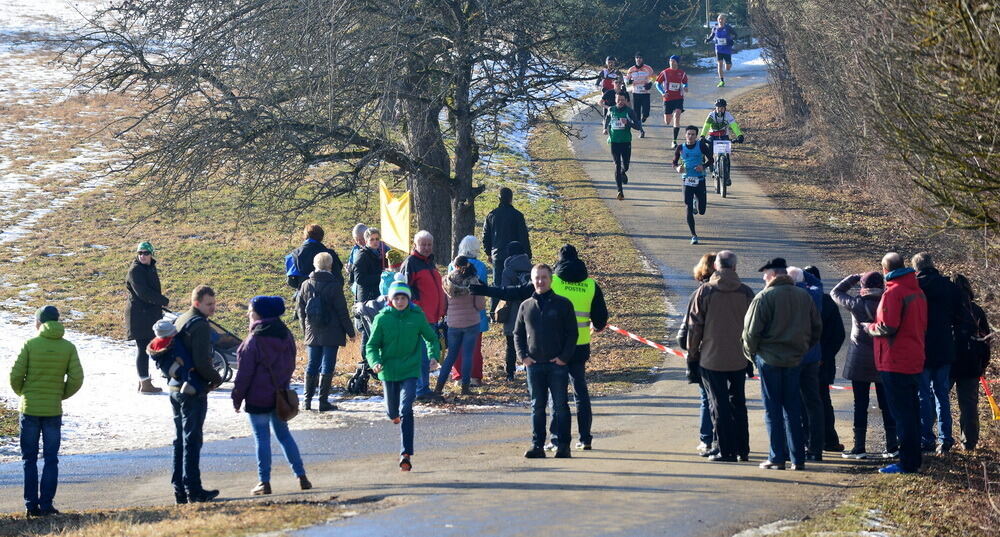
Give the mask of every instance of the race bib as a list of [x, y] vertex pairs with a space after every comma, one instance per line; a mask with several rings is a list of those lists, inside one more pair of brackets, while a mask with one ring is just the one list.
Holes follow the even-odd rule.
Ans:
[[684, 186], [694, 187], [698, 186], [702, 178], [697, 176], [685, 176], [683, 179]]
[[680, 89], [681, 85], [680, 83], [673, 82], [669, 82], [671, 83], [668, 83], [668, 90], [671, 91], [677, 91]]
[[622, 130], [627, 128], [627, 120], [624, 118], [614, 118], [612, 121], [612, 128], [616, 130]]
[[715, 40], [715, 44], [720, 46], [724, 46], [728, 44], [727, 43], [728, 39], [724, 37], [716, 37]]
[[725, 140], [717, 140], [713, 142], [713, 150], [714, 154], [727, 154], [731, 153], [731, 141]]
[[646, 84], [648, 77], [648, 73], [644, 71], [637, 71], [632, 73], [631, 77], [634, 84]]

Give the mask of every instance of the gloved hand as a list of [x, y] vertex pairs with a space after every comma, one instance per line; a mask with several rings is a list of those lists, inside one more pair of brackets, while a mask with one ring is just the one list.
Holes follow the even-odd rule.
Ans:
[[687, 371], [686, 376], [689, 383], [694, 384], [701, 384], [702, 381], [700, 371], [700, 366], [698, 362], [687, 362]]
[[469, 288], [471, 295], [477, 295], [482, 296], [487, 295], [486, 291], [489, 286], [482, 284], [470, 284]]
[[648, 90], [649, 90], [652, 88], [653, 84], [653, 82], [647, 82], [645, 85], [645, 89]]
[[686, 341], [686, 337], [682, 336], [682, 334], [678, 333], [676, 339], [677, 344], [680, 349], [683, 350], [687, 351]]
[[753, 362], [748, 361], [747, 366], [745, 372], [747, 376], [747, 378], [753, 378], [755, 375], [755, 371]]
[[736, 143], [744, 143], [744, 135], [740, 134], [736, 139]]

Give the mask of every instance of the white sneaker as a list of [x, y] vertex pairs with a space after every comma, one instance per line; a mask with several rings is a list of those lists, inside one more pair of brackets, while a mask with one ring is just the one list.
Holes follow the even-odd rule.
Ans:
[[697, 236], [692, 236], [690, 243], [693, 245], [695, 245], [699, 243], [698, 238]]

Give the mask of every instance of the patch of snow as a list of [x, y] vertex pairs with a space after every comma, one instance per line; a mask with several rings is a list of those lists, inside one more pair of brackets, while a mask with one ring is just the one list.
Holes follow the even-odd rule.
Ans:
[[87, 244], [84, 246], [91, 248], [99, 250], [105, 250], [109, 248], [108, 246], [93, 244]]
[[[732, 55], [733, 64], [732, 71], [764, 66], [768, 65], [768, 60], [764, 57], [762, 48], [755, 48], [738, 51]], [[704, 68], [714, 68], [717, 63], [717, 59], [713, 56], [698, 59], [695, 63], [696, 66]]]

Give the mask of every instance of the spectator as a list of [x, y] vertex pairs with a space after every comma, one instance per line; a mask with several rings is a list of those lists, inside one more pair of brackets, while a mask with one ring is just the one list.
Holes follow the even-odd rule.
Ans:
[[[35, 325], [38, 335], [24, 343], [10, 372], [10, 384], [14, 393], [21, 397], [20, 410], [20, 447], [23, 461], [24, 481], [23, 493], [26, 516], [31, 517], [59, 514], [52, 504], [58, 487], [58, 453], [61, 439], [62, 401], [74, 395], [82, 386], [84, 375], [75, 346], [63, 338], [65, 328], [59, 321], [59, 311], [53, 306], [45, 306], [35, 312]], [[37, 465], [40, 438], [44, 463], [40, 484]]]
[[[799, 367], [800, 377], [799, 385], [804, 412], [802, 418], [806, 436], [806, 460], [817, 461], [822, 461], [822, 453], [825, 443], [825, 436], [824, 419], [821, 400], [819, 392], [819, 364], [821, 357], [821, 348], [818, 340], [804, 356]], [[807, 274], [800, 267], [789, 267], [787, 271], [797, 286], [807, 291], [814, 302], [815, 307], [822, 317], [823, 294], [822, 283], [811, 274]]]
[[955, 386], [960, 413], [959, 421], [963, 444], [966, 450], [971, 451], [976, 448], [979, 436], [978, 404], [979, 400], [979, 378], [984, 375], [990, 358], [990, 342], [992, 331], [985, 313], [975, 301], [975, 294], [968, 278], [961, 274], [956, 274], [953, 281], [963, 293], [963, 307], [970, 312], [976, 328], [958, 342], [956, 358], [951, 371], [951, 384]]
[[502, 187], [499, 192], [499, 205], [488, 214], [484, 222], [483, 231], [483, 246], [493, 266], [494, 285], [501, 285], [501, 278], [508, 245], [514, 241], [519, 242], [530, 260], [532, 252], [527, 228], [523, 214], [512, 205], [513, 193], [510, 188]]
[[[883, 275], [877, 271], [849, 276], [837, 284], [831, 292], [832, 299], [852, 314], [853, 326], [842, 377], [851, 381], [854, 400], [854, 444], [851, 450], [843, 453], [843, 458], [856, 459], [867, 459], [866, 438], [871, 384], [875, 384], [877, 402], [882, 416], [887, 446], [882, 457], [889, 458], [898, 451], [896, 424], [888, 405], [884, 387], [876, 370], [874, 354], [874, 341], [864, 328], [875, 321], [875, 315], [885, 287]], [[861, 288], [857, 296], [852, 296], [846, 292], [859, 283]]]
[[[527, 285], [531, 285], [531, 261], [520, 241], [513, 241], [508, 244], [500, 285], [504, 287], [513, 287]], [[505, 358], [506, 376], [508, 381], [514, 380], [516, 369], [516, 353], [513, 332], [518, 310], [523, 299], [513, 299], [506, 302], [504, 318], [499, 320], [504, 323], [503, 330], [506, 342], [506, 354]]]
[[346, 345], [347, 338], [353, 341], [357, 338], [351, 321], [343, 291], [344, 283], [341, 274], [331, 272], [333, 257], [323, 251], [314, 258], [315, 270], [302, 285], [296, 305], [298, 318], [302, 327], [308, 358], [305, 374], [305, 410], [311, 410], [311, 402], [319, 386], [319, 411], [338, 410], [328, 399], [335, 371], [338, 349]]
[[[700, 395], [700, 406], [699, 411], [700, 419], [698, 453], [704, 457], [710, 457], [719, 454], [718, 444], [712, 418], [707, 390], [700, 377], [693, 375], [688, 375], [689, 383], [698, 384]], [[693, 269], [693, 278], [702, 284], [707, 283], [715, 271], [716, 254], [712, 251], [703, 255]], [[683, 350], [689, 350], [688, 343], [690, 312], [698, 287], [690, 295], [684, 318], [678, 331], [677, 338], [678, 346]]]
[[398, 250], [392, 249], [387, 252], [386, 257], [387, 268], [382, 271], [381, 276], [381, 281], [379, 289], [381, 297], [387, 295], [389, 287], [396, 279], [398, 275], [405, 256], [403, 253]]
[[365, 356], [372, 368], [382, 382], [388, 417], [396, 424], [401, 424], [401, 452], [399, 464], [401, 471], [410, 471], [412, 467], [411, 457], [414, 453], [414, 426], [412, 406], [416, 393], [417, 380], [422, 373], [422, 363], [428, 355], [433, 359], [439, 359], [440, 347], [436, 334], [419, 307], [410, 302], [411, 291], [405, 282], [394, 282], [389, 290], [390, 306], [385, 307], [374, 319], [370, 338], [365, 348]]
[[352, 295], [357, 295], [357, 284], [354, 278], [354, 274], [352, 269], [362, 249], [366, 247], [365, 240], [365, 233], [369, 227], [362, 223], [357, 223], [352, 229], [351, 233], [353, 244], [348, 256], [347, 263], [345, 267], [348, 275], [348, 284], [351, 291]]
[[213, 355], [212, 336], [213, 332], [207, 321], [216, 311], [216, 299], [214, 289], [205, 285], [199, 285], [191, 293], [191, 308], [176, 319], [174, 323], [177, 333], [175, 340], [180, 342], [191, 355], [195, 368], [193, 375], [197, 375], [207, 389], [191, 394], [182, 391], [180, 382], [173, 379], [168, 383], [176, 433], [174, 445], [172, 482], [177, 503], [182, 504], [190, 502], [207, 502], [218, 496], [219, 490], [207, 490], [203, 488], [200, 473], [200, 453], [203, 442], [203, 428], [208, 406], [207, 393], [222, 383], [220, 375], [212, 366]]
[[322, 227], [316, 224], [309, 224], [304, 227], [303, 232], [304, 241], [302, 245], [285, 256], [285, 261], [287, 280], [288, 285], [294, 289], [297, 294], [302, 282], [308, 279], [315, 255], [321, 252], [326, 252], [330, 254], [333, 260], [331, 272], [342, 275], [343, 265], [335, 251], [325, 246], [322, 242], [325, 233]]
[[707, 460], [729, 462], [748, 461], [750, 449], [747, 411], [745, 397], [746, 359], [743, 355], [741, 338], [744, 319], [754, 295], [753, 291], [741, 281], [736, 271], [737, 257], [732, 251], [720, 251], [714, 262], [715, 271], [708, 282], [701, 285], [695, 293], [689, 309], [688, 366], [694, 378], [700, 379], [709, 396], [712, 420], [718, 441], [718, 453], [710, 456]]
[[276, 296], [256, 296], [249, 302], [248, 315], [250, 322], [248, 336], [237, 349], [238, 367], [231, 396], [236, 413], [243, 405], [253, 431], [256, 449], [259, 482], [251, 491], [252, 496], [272, 494], [270, 483], [271, 463], [271, 444], [270, 437], [272, 429], [292, 470], [299, 481], [301, 490], [311, 489], [297, 445], [289, 430], [287, 423], [276, 415], [276, 398], [280, 392], [287, 390], [295, 368], [296, 348], [293, 336], [280, 318], [285, 312], [284, 299]]
[[524, 453], [526, 458], [545, 458], [544, 444], [546, 435], [546, 408], [551, 393], [555, 423], [559, 441], [555, 458], [571, 458], [570, 445], [568, 394], [568, 363], [572, 360], [575, 350], [578, 332], [574, 306], [571, 301], [552, 292], [552, 268], [540, 263], [532, 268], [532, 279], [535, 292], [521, 304], [515, 326], [515, 342], [517, 355], [526, 368], [532, 404], [533, 447]]
[[[972, 329], [971, 313], [964, 307], [964, 296], [961, 290], [935, 268], [931, 254], [923, 251], [913, 256], [911, 263], [917, 274], [916, 278], [927, 302], [927, 332], [925, 338], [925, 362], [920, 384], [921, 450], [947, 453], [954, 444], [952, 433], [952, 418], [950, 408], [950, 369], [955, 357], [956, 343], [966, 338]], [[935, 417], [938, 423], [937, 443], [935, 442], [934, 429]]]
[[[823, 326], [820, 342], [821, 356], [819, 371], [819, 392], [824, 421], [824, 451], [840, 452], [844, 451], [844, 446], [840, 441], [835, 426], [835, 416], [829, 389], [836, 377], [836, 357], [846, 338], [844, 324], [836, 304], [829, 294], [823, 294], [821, 315]], [[820, 270], [814, 266], [806, 266], [804, 272], [814, 275], [817, 280], [821, 280]]]
[[149, 358], [147, 347], [154, 337], [152, 327], [163, 315], [162, 309], [168, 305], [168, 299], [162, 294], [160, 281], [154, 257], [155, 251], [150, 242], [140, 242], [136, 249], [136, 256], [128, 272], [126, 283], [128, 298], [125, 315], [127, 340], [134, 340], [137, 348], [136, 367], [139, 379], [138, 392], [145, 394], [159, 393], [163, 390], [153, 385], [149, 373]]
[[[442, 279], [436, 265], [433, 253], [434, 238], [427, 230], [421, 230], [414, 236], [414, 249], [402, 264], [400, 271], [412, 295], [411, 300], [425, 316], [429, 324], [435, 325], [441, 321], [446, 313], [447, 299], [443, 290]], [[417, 380], [416, 391], [416, 400], [430, 400], [435, 398], [429, 386], [429, 358], [425, 353], [420, 360], [420, 374]]]
[[[480, 242], [475, 236], [469, 235], [461, 240], [458, 249], [458, 255], [466, 257], [475, 270], [480, 282], [475, 282], [484, 284], [488, 282], [488, 269], [483, 262], [477, 259], [480, 249]], [[478, 326], [479, 330], [474, 348], [473, 367], [471, 374], [471, 386], [478, 386], [482, 385], [483, 373], [482, 333], [489, 331], [489, 319], [485, 309], [479, 310], [480, 322]], [[458, 380], [462, 375], [462, 368], [465, 364], [465, 360], [456, 362], [450, 376], [454, 380]], [[449, 265], [449, 273], [454, 269], [454, 265]]]
[[377, 298], [380, 294], [380, 286], [384, 260], [383, 244], [380, 238], [380, 231], [376, 228], [367, 228], [364, 234], [365, 245], [358, 250], [354, 257], [350, 272], [351, 280], [354, 284], [353, 289], [356, 302], [363, 302]]
[[879, 473], [916, 473], [921, 465], [921, 440], [918, 391], [925, 360], [925, 333], [927, 329], [927, 301], [918, 284], [914, 269], [904, 267], [903, 258], [898, 253], [887, 253], [881, 261], [887, 287], [878, 306], [874, 323], [869, 324], [865, 331], [875, 339], [875, 363], [883, 382], [891, 412], [896, 422], [899, 447], [899, 462], [880, 468]]
[[773, 258], [758, 270], [764, 273], [765, 288], [753, 298], [745, 317], [743, 337], [745, 357], [754, 359], [761, 378], [761, 388], [765, 411], [765, 419], [770, 441], [769, 459], [759, 465], [763, 469], [784, 469], [786, 461], [791, 458], [792, 470], [804, 470], [805, 452], [801, 413], [800, 375], [799, 366], [805, 353], [819, 341], [822, 329], [820, 315], [808, 292], [797, 287], [787, 273], [787, 264], [783, 258]]
[[485, 298], [470, 294], [469, 285], [481, 283], [477, 268], [467, 257], [460, 255], [454, 261], [451, 269], [444, 283], [444, 290], [448, 298], [447, 317], [448, 326], [447, 337], [447, 356], [438, 375], [435, 391], [437, 396], [441, 396], [450, 371], [458, 359], [462, 360], [461, 377], [462, 395], [471, 395], [470, 381], [473, 368], [472, 363], [477, 343], [481, 337], [480, 325], [481, 319], [480, 314], [485, 310]]

